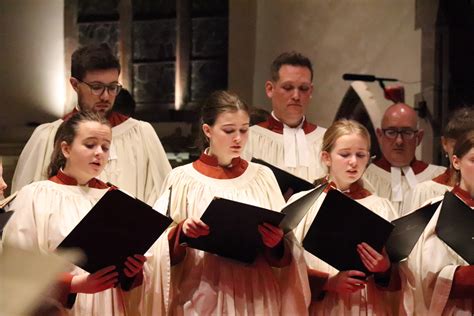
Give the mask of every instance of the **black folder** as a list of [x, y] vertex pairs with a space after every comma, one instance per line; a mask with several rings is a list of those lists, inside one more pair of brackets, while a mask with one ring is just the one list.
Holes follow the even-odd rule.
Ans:
[[57, 248], [80, 248], [86, 256], [86, 260], [78, 266], [89, 272], [93, 273], [107, 266], [115, 265], [122, 281], [125, 278], [122, 271], [127, 257], [136, 254], [144, 254], [173, 221], [171, 219], [161, 214], [145, 203], [119, 190], [113, 190], [106, 193], [75, 227]]
[[361, 261], [357, 249], [357, 245], [362, 242], [365, 242], [380, 253], [387, 240], [394, 226], [389, 222], [337, 190], [330, 190], [327, 195], [310, 228], [303, 241], [303, 246], [306, 250], [340, 271], [355, 270], [370, 274]]
[[258, 163], [266, 166], [270, 168], [274, 174], [276, 178], [280, 188], [283, 195], [291, 188], [293, 190], [293, 194], [297, 193], [301, 191], [305, 191], [313, 189], [315, 185], [303, 179], [285, 171], [263, 160], [255, 158], [252, 158], [252, 162]]
[[392, 221], [395, 226], [386, 244], [386, 250], [390, 258], [391, 262], [398, 262], [403, 260], [408, 257], [424, 230], [430, 220], [441, 202], [441, 200], [432, 204], [429, 204], [422, 207], [409, 214]]
[[201, 220], [209, 226], [210, 230], [209, 235], [196, 238], [191, 238], [185, 237], [182, 241], [186, 242], [189, 247], [201, 250], [246, 263], [253, 263], [259, 250], [262, 246], [261, 236], [258, 231], [258, 225], [266, 222], [275, 226], [279, 225], [284, 216], [282, 213], [251, 205], [222, 198], [214, 198], [201, 217]]
[[12, 211], [7, 211], [9, 212], [4, 212], [0, 213], [0, 240], [5, 226], [14, 212]]
[[321, 184], [314, 189], [289, 204], [282, 209], [281, 213], [285, 214], [284, 218], [280, 224], [280, 226], [284, 231], [286, 233], [295, 229], [303, 218], [319, 197], [324, 191], [328, 184], [324, 183], [325, 184]]
[[439, 238], [443, 241], [461, 257], [471, 265], [474, 265], [474, 210], [473, 210], [461, 200], [451, 192], [446, 192], [443, 201], [436, 227], [436, 232]]

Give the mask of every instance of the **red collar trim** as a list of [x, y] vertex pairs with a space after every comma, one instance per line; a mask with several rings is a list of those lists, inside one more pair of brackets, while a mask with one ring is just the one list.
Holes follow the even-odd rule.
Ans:
[[[372, 195], [368, 190], [366, 190], [358, 181], [350, 185], [349, 189], [347, 192], [343, 192], [345, 195], [355, 200], [362, 199]], [[336, 184], [332, 181], [331, 181], [324, 191], [326, 193], [333, 189], [337, 189]], [[326, 178], [324, 183], [328, 183]]]
[[[264, 128], [280, 134], [283, 134], [283, 123], [277, 120], [271, 115], [270, 115], [267, 120], [258, 124], [256, 124]], [[306, 135], [316, 130], [317, 126], [311, 123], [309, 123], [306, 119], [303, 121], [302, 128]]]
[[[424, 162], [419, 160], [413, 159], [410, 165], [415, 175], [420, 173], [424, 171], [429, 165], [428, 164]], [[388, 172], [391, 172], [391, 165], [385, 157], [382, 157], [382, 158], [378, 160], [373, 162], [375, 165], [382, 169], [383, 169]]]
[[461, 199], [464, 203], [472, 208], [474, 207], [474, 200], [470, 195], [470, 193], [460, 188], [459, 185], [456, 185], [451, 192]]
[[197, 171], [206, 176], [217, 179], [232, 179], [238, 177], [244, 173], [248, 166], [248, 162], [240, 157], [233, 158], [229, 167], [223, 167], [218, 165], [218, 161], [216, 157], [203, 153], [197, 161], [193, 162], [193, 166]]
[[453, 176], [454, 178], [454, 173], [452, 169], [453, 168], [447, 168], [445, 172], [432, 179], [432, 181], [444, 185], [453, 186], [454, 181]]
[[[111, 112], [107, 118], [112, 127], [113, 127], [117, 126], [126, 121], [129, 117], [117, 112]], [[63, 118], [63, 120], [67, 120], [74, 114], [78, 112], [78, 111], [75, 107], [70, 113], [66, 114]]]
[[[58, 184], [68, 185], [72, 185], [74, 186], [78, 185], [77, 180], [67, 175], [60, 170], [59, 170], [57, 174], [49, 179], [49, 180]], [[109, 186], [100, 180], [95, 178], [92, 178], [87, 184], [87, 186], [91, 188], [104, 189], [109, 188]]]

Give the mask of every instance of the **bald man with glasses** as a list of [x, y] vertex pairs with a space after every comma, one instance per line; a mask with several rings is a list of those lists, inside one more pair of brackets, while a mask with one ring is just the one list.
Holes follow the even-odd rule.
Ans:
[[382, 153], [382, 157], [371, 164], [367, 169], [364, 175], [364, 181], [367, 188], [376, 194], [390, 200], [400, 215], [404, 213], [404, 208], [409, 204], [407, 200], [411, 190], [413, 190], [417, 183], [430, 180], [444, 172], [446, 168], [430, 164], [416, 159], [415, 155], [416, 147], [419, 146], [423, 138], [424, 132], [422, 129], [418, 129], [418, 120], [416, 110], [405, 104], [400, 103], [391, 105], [385, 112], [381, 124], [381, 128], [377, 128], [376, 132]]
[[154, 202], [157, 198], [154, 194], [158, 191], [164, 179], [171, 169], [170, 165], [163, 147], [154, 129], [149, 123], [137, 120], [113, 111], [114, 100], [123, 87], [119, 82], [119, 76], [121, 68], [117, 58], [106, 44], [92, 44], [78, 49], [72, 54], [70, 83], [77, 94], [77, 106], [73, 111], [62, 118], [50, 123], [43, 124], [36, 128], [22, 152], [19, 159], [12, 182], [12, 188], [13, 192], [34, 181], [43, 180], [47, 177], [46, 171], [53, 149], [53, 143], [56, 132], [60, 124], [78, 111], [90, 111], [99, 113], [108, 119], [112, 127], [113, 140], [108, 165], [99, 178], [105, 182], [110, 182], [140, 199], [144, 201]]

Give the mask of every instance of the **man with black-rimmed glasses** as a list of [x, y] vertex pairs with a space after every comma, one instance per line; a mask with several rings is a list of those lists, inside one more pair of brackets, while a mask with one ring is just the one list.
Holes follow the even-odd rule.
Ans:
[[377, 128], [376, 132], [377, 136], [383, 156], [379, 159], [373, 162], [367, 169], [364, 175], [364, 181], [367, 188], [382, 197], [387, 198], [391, 201], [401, 215], [410, 192], [418, 183], [429, 180], [444, 172], [445, 168], [440, 166], [432, 165], [416, 159], [415, 155], [416, 147], [422, 142], [424, 131], [418, 128], [418, 120], [416, 111], [408, 105], [399, 103], [390, 106], [384, 113], [381, 124], [381, 128]]
[[20, 156], [13, 179], [12, 186], [13, 192], [34, 181], [46, 179], [46, 171], [53, 148], [53, 140], [59, 125], [77, 111], [93, 111], [107, 117], [112, 127], [113, 138], [108, 165], [99, 178], [106, 182], [110, 182], [140, 199], [147, 202], [156, 200], [155, 192], [159, 190], [161, 184], [171, 168], [162, 145], [154, 129], [149, 123], [137, 120], [113, 111], [113, 106], [115, 99], [122, 87], [119, 81], [120, 63], [107, 44], [92, 44], [78, 49], [72, 54], [70, 83], [77, 94], [77, 105], [73, 111], [62, 118], [50, 123], [46, 123], [37, 127], [28, 141]]

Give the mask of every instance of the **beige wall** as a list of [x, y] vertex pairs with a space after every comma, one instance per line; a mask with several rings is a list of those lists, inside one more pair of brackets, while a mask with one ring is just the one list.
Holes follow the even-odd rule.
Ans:
[[0, 51], [0, 85], [1, 89], [0, 122], [0, 142], [17, 142], [26, 141], [33, 130], [31, 127], [26, 127], [26, 122], [46, 122], [63, 115], [65, 99], [65, 84], [63, 18], [63, 0], [0, 0], [0, 30], [2, 47]]
[[[236, 63], [242, 63], [231, 57], [240, 55], [235, 51], [230, 52], [229, 80], [230, 88], [245, 94], [252, 91], [252, 104], [270, 109], [271, 105], [264, 93], [264, 82], [268, 79], [269, 67], [273, 58], [283, 51], [296, 50], [308, 56], [314, 63], [315, 77], [312, 104], [308, 114], [309, 119], [323, 126], [329, 126], [333, 120], [342, 99], [350, 84], [341, 78], [343, 73], [363, 73], [372, 74], [382, 77], [393, 77], [413, 84], [404, 84], [407, 104], [414, 105], [414, 95], [420, 91], [421, 69], [421, 30], [415, 30], [415, 0], [259, 0], [255, 9], [256, 21], [254, 40], [251, 33], [246, 39], [231, 20], [237, 10], [230, 5], [230, 47], [237, 47], [241, 52], [251, 48], [253, 44], [245, 45], [246, 41], [255, 40], [255, 60], [248, 60], [248, 68], [253, 68], [253, 77], [234, 70]], [[368, 88], [373, 92], [381, 113], [391, 103], [384, 99], [382, 91], [376, 83], [369, 83]], [[231, 0], [235, 7], [243, 2], [238, 0]], [[373, 122], [376, 127], [380, 122]], [[239, 81], [239, 85], [232, 84]]]

